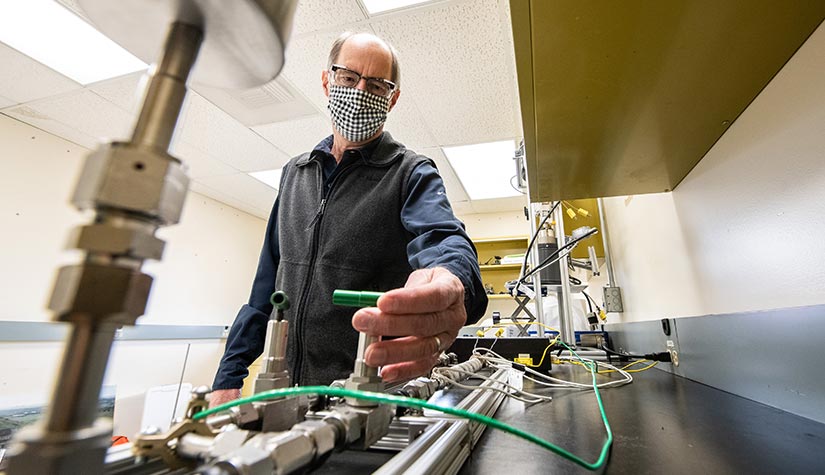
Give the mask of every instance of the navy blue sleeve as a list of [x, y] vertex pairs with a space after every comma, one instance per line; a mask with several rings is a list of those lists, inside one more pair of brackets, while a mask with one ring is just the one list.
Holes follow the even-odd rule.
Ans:
[[449, 203], [443, 181], [435, 167], [430, 162], [423, 162], [412, 171], [408, 184], [408, 195], [401, 211], [401, 220], [405, 228], [415, 236], [407, 247], [408, 261], [414, 269], [444, 267], [458, 277], [465, 287], [465, 307], [469, 321], [476, 321], [485, 313], [488, 301], [482, 283], [476, 250], [465, 230], [464, 224], [455, 216]]
[[265, 341], [266, 327], [273, 308], [269, 298], [275, 289], [275, 279], [280, 258], [277, 221], [279, 201], [276, 198], [267, 226], [263, 245], [248, 304], [243, 305], [235, 319], [227, 338], [225, 350], [213, 383], [213, 390], [242, 388], [243, 380], [248, 374], [248, 366], [262, 353]]

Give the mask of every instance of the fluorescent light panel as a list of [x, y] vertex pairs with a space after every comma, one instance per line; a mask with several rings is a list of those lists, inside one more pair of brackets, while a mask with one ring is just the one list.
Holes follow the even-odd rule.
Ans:
[[84, 85], [106, 79], [146, 69], [147, 65], [70, 11], [53, 0], [2, 0], [0, 4], [0, 41], [41, 63]]
[[278, 190], [280, 185], [280, 181], [282, 172], [282, 169], [272, 169], [274, 170], [269, 170], [254, 172], [250, 172], [249, 175], [253, 177], [274, 189]]
[[511, 140], [453, 147], [442, 147], [443, 152], [460, 180], [470, 199], [475, 200], [499, 198], [518, 196], [522, 193], [514, 189], [510, 181], [516, 172], [513, 158], [515, 151], [515, 142]]
[[361, 0], [371, 15], [385, 12], [387, 11], [399, 9], [429, 2], [433, 0]]

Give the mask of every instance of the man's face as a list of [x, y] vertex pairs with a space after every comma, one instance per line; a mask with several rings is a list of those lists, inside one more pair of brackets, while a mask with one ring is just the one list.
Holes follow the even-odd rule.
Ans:
[[[366, 35], [355, 35], [346, 40], [335, 63], [343, 66], [365, 77], [381, 78], [391, 80], [392, 72], [392, 55], [385, 45], [371, 37]], [[325, 94], [329, 98], [329, 88], [332, 77], [329, 71], [324, 70], [322, 74], [322, 83]], [[390, 111], [397, 101], [400, 91], [396, 89], [390, 99]], [[367, 82], [362, 79], [356, 86], [357, 89], [365, 90]]]

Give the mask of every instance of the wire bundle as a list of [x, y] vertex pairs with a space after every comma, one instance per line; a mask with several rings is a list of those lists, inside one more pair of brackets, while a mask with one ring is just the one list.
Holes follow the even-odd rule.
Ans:
[[[623, 378], [599, 383], [594, 382], [597, 388], [602, 388], [616, 387], [631, 383], [634, 377], [625, 370], [607, 363], [583, 358], [561, 342], [574, 356], [558, 356], [559, 360], [573, 362], [583, 366], [589, 370], [592, 365], [593, 368], [604, 367], [609, 371], [618, 373]], [[524, 378], [542, 386], [557, 389], [588, 390], [593, 389], [593, 385], [560, 379], [544, 374], [524, 365], [518, 365], [524, 368]], [[473, 355], [482, 359], [495, 368], [514, 368], [514, 363], [491, 350], [486, 348], [475, 348]], [[601, 374], [597, 369], [595, 374]]]

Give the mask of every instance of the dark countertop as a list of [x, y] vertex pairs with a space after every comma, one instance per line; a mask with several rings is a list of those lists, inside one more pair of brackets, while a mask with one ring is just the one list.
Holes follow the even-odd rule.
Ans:
[[[635, 373], [633, 384], [601, 391], [614, 436], [613, 448], [605, 474], [665, 473], [669, 474], [776, 473], [823, 473], [825, 469], [825, 425], [658, 370]], [[544, 438], [591, 462], [596, 459], [605, 436], [594, 393], [553, 390], [538, 391], [555, 395], [553, 402], [526, 407], [523, 403], [507, 399], [496, 414], [497, 419]], [[584, 469], [522, 439], [487, 428], [460, 474], [477, 474], [590, 473]], [[347, 452], [333, 455], [316, 473], [368, 473], [390, 458], [392, 454]], [[589, 375], [581, 368], [564, 365], [553, 367], [554, 376], [589, 382]]]

